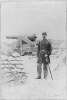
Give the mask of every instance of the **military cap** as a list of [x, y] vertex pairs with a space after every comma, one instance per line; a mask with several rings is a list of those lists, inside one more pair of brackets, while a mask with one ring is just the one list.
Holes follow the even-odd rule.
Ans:
[[42, 35], [47, 35], [47, 33], [46, 32], [42, 32]]

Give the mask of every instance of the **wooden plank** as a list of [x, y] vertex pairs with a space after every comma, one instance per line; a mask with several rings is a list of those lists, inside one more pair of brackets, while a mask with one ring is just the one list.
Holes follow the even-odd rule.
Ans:
[[27, 43], [27, 45], [28, 43], [30, 47], [31, 45], [34, 46], [36, 45], [31, 41], [25, 37], [21, 37], [21, 39]]

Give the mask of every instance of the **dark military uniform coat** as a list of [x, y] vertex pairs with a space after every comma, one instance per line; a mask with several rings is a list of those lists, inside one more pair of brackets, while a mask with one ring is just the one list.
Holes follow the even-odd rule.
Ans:
[[[46, 39], [41, 39], [43, 40], [39, 41], [38, 45], [37, 52], [38, 61], [36, 62], [41, 63], [50, 63], [50, 57], [52, 49], [52, 47], [50, 41], [49, 41]], [[45, 53], [46, 54], [48, 55], [46, 59], [45, 57]]]

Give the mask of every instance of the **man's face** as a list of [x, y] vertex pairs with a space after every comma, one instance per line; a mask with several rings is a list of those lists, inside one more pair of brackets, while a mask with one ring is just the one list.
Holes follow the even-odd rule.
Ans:
[[42, 35], [42, 37], [46, 39], [47, 35]]

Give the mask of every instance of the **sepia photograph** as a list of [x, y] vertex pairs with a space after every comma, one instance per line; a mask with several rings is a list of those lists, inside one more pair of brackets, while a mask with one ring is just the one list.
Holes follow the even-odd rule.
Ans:
[[16, 2], [16, 1], [11, 2], [7, 1], [5, 2], [1, 2], [1, 93], [1, 98], [4, 100], [19, 100], [32, 99], [30, 100], [37, 99], [55, 99], [66, 99], [66, 1], [64, 0], [53, 1], [49, 0], [37, 1], [39, 0], [33, 1], [28, 1], [24, 2], [20, 1]]

